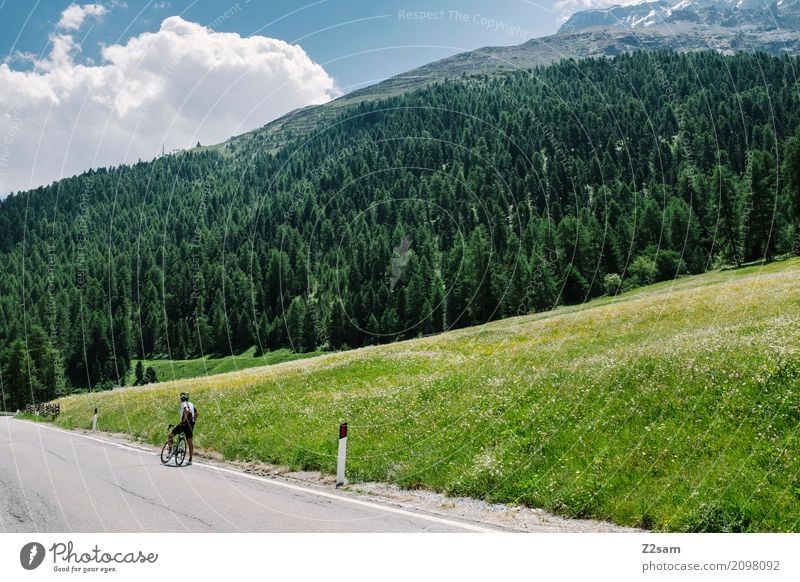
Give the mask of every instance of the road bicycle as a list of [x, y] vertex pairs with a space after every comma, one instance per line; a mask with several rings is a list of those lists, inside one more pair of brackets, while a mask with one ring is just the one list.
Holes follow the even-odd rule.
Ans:
[[[162, 464], [167, 464], [174, 457], [176, 467], [177, 466], [181, 466], [184, 461], [186, 453], [186, 439], [183, 433], [179, 433], [173, 440], [173, 445], [171, 450], [169, 444], [169, 437], [162, 448], [160, 457]], [[171, 424], [168, 427], [168, 433], [175, 426]]]

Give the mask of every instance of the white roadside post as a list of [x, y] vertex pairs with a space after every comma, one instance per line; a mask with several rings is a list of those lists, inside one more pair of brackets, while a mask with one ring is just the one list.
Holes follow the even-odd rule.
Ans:
[[92, 432], [97, 432], [97, 408], [94, 408], [94, 413], [92, 417]]
[[347, 423], [341, 423], [339, 429], [339, 443], [338, 448], [337, 469], [336, 488], [341, 487], [345, 482], [345, 468], [346, 456], [347, 430], [348, 426]]

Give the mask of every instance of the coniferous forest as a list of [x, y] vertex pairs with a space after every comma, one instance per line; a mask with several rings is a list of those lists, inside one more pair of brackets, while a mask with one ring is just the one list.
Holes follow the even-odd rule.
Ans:
[[405, 339], [570, 304], [683, 275], [797, 253], [800, 228], [800, 59], [759, 54], [675, 53], [666, 51], [595, 60], [566, 61], [543, 68], [493, 75], [471, 75], [379, 101], [369, 99], [330, 122], [292, 137], [277, 151], [267, 148], [257, 134], [236, 146], [165, 156], [151, 162], [93, 171], [0, 201], [0, 366], [5, 410], [11, 410], [78, 389], [103, 389], [122, 383], [135, 359], [235, 353], [255, 345], [260, 352], [288, 347], [297, 351], [336, 350]]

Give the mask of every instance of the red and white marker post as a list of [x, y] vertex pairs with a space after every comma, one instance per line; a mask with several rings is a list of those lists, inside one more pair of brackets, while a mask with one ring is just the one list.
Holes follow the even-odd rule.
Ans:
[[341, 423], [339, 429], [339, 443], [338, 448], [337, 469], [336, 488], [341, 487], [345, 482], [345, 468], [346, 456], [347, 434], [348, 427], [347, 423]]

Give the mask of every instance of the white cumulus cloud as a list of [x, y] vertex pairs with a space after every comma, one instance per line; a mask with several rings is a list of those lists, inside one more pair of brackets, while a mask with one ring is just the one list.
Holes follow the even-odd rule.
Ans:
[[332, 77], [299, 46], [263, 36], [242, 37], [234, 33], [221, 33], [173, 15], [163, 21], [158, 31], [129, 39], [124, 45], [103, 46], [101, 62], [92, 66], [74, 61], [79, 48], [69, 34], [54, 34], [50, 54], [27, 70], [15, 70], [7, 63], [0, 63], [0, 194], [42, 185], [89, 168], [154, 158], [165, 143], [167, 150], [221, 142], [231, 136], [257, 128], [298, 107], [327, 102], [340, 94]]
[[105, 6], [98, 4], [89, 4], [83, 5], [71, 4], [68, 8], [63, 11], [57, 27], [67, 30], [76, 30], [81, 27], [87, 16], [93, 16], [98, 19], [108, 11]]

